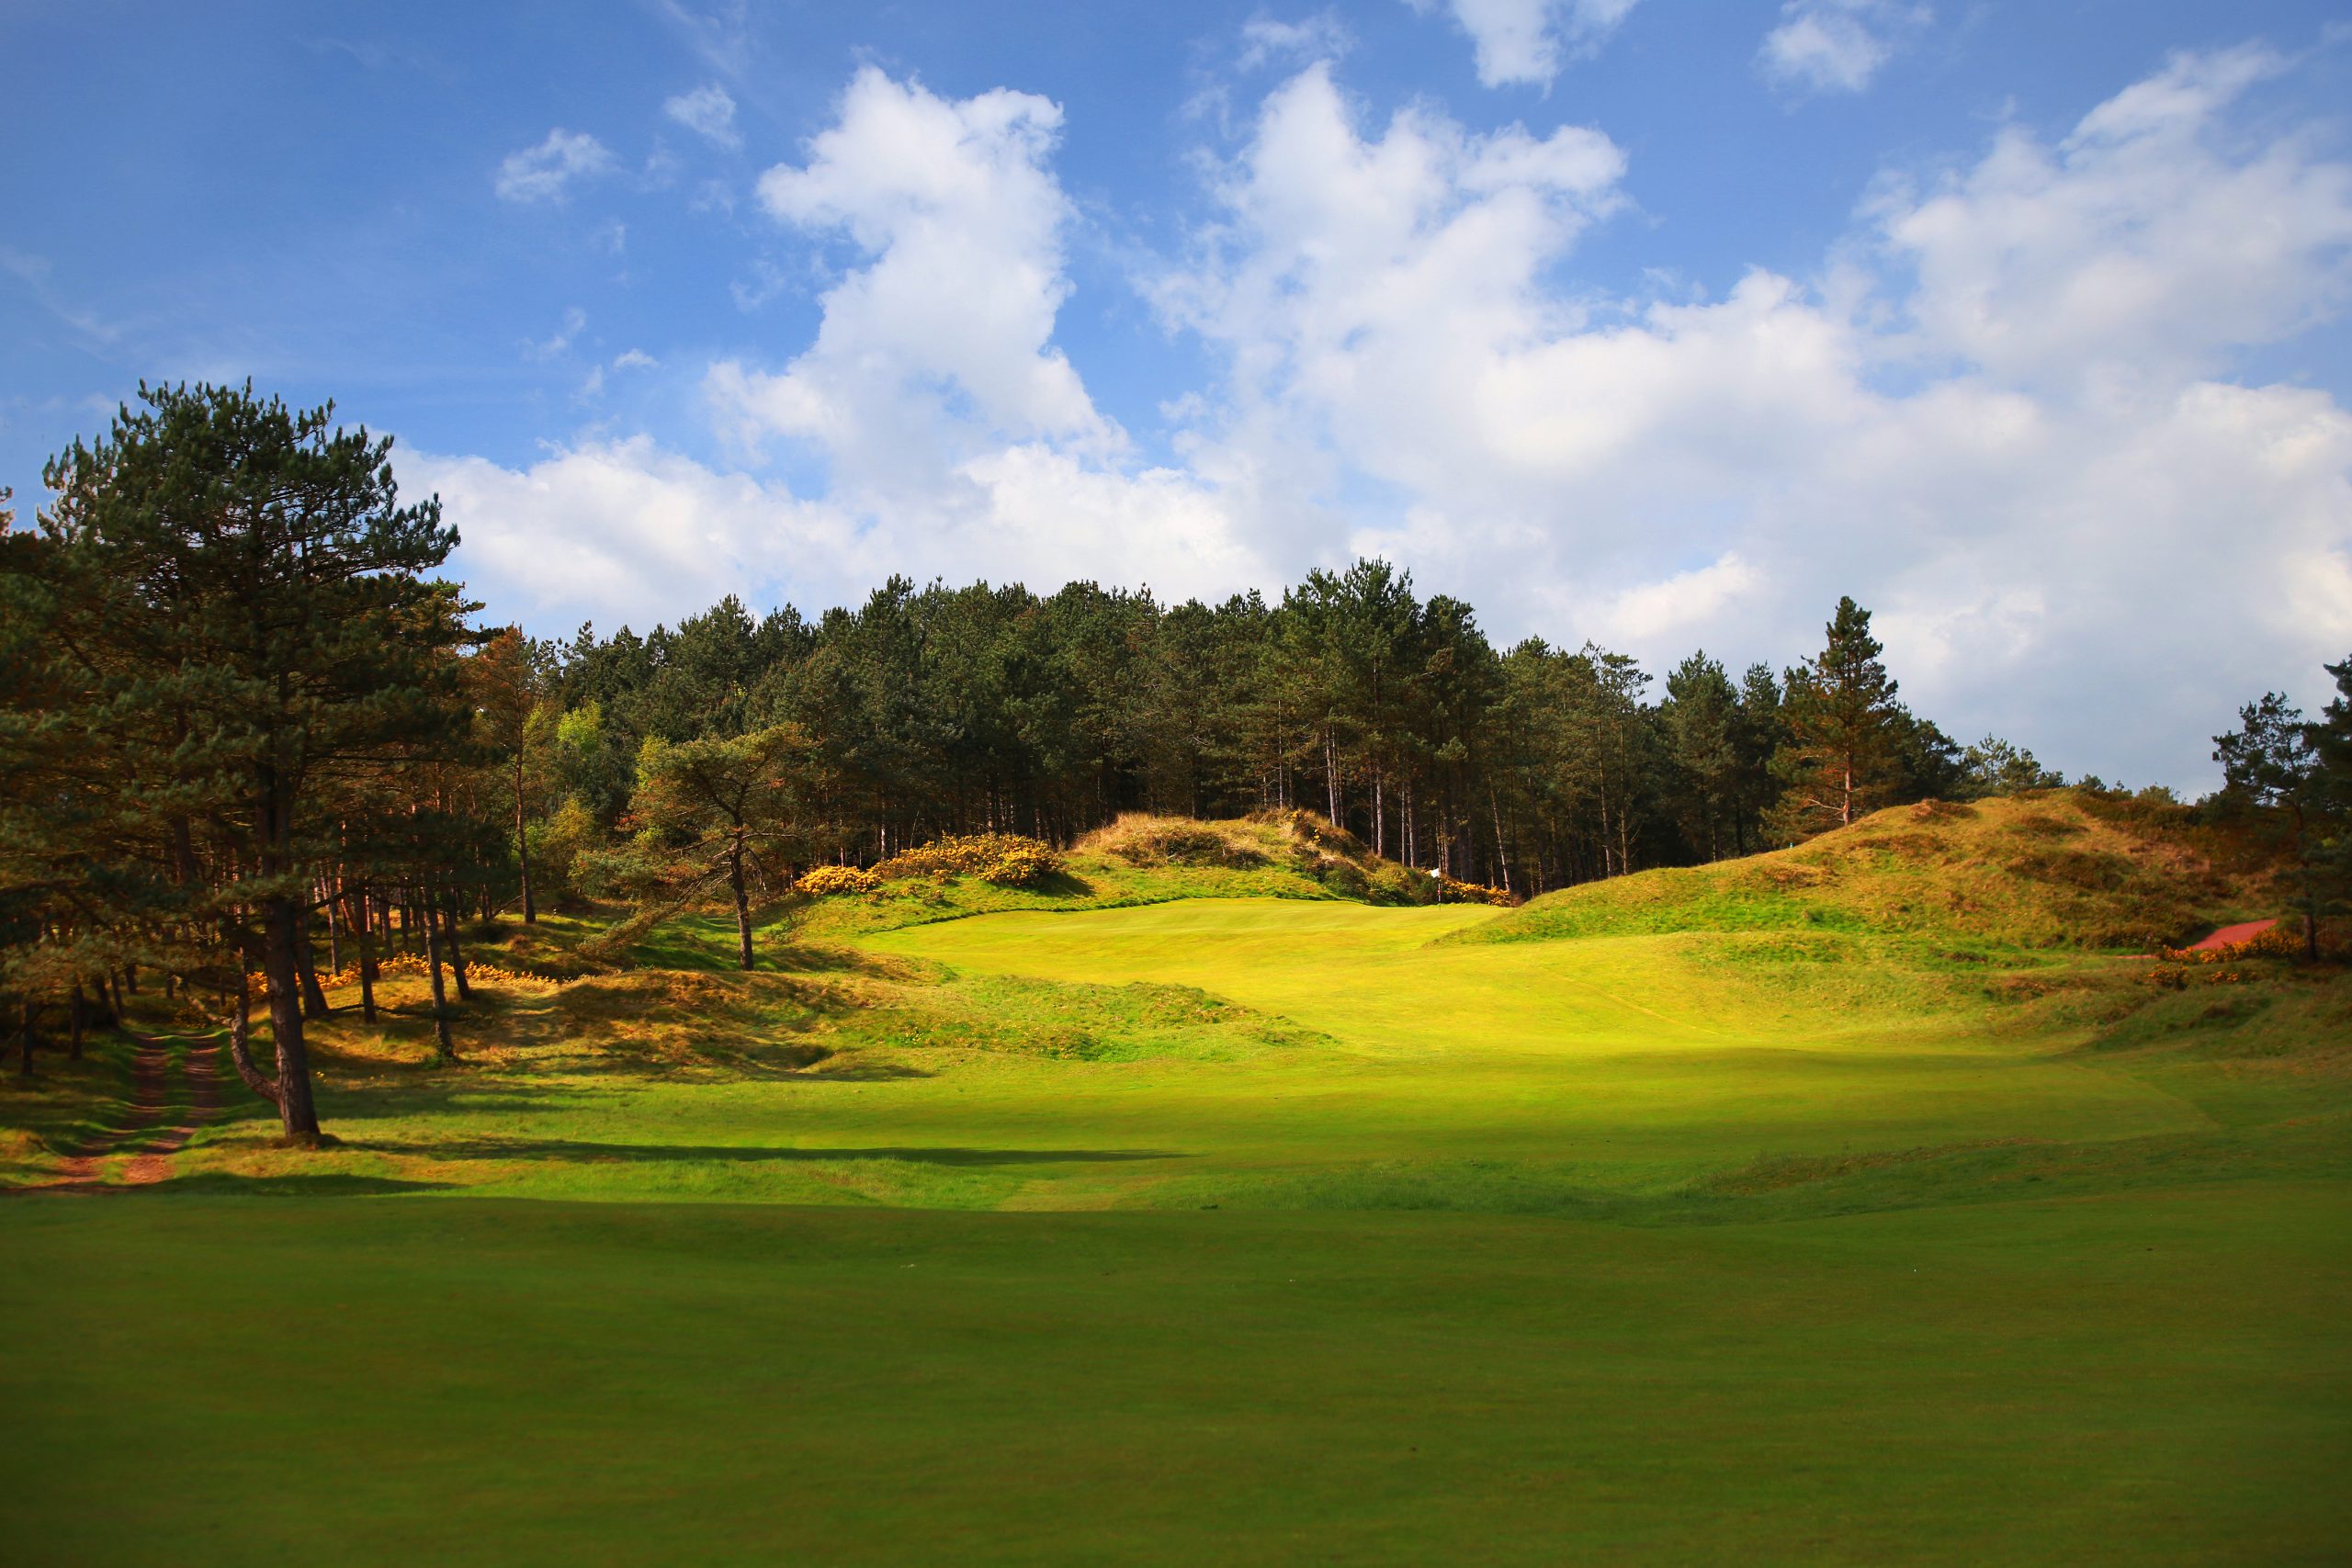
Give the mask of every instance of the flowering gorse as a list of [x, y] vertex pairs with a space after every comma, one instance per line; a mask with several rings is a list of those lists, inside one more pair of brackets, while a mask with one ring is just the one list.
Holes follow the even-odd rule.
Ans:
[[853, 866], [820, 865], [800, 875], [794, 884], [796, 890], [808, 897], [872, 893], [880, 886], [880, 880], [873, 872]]

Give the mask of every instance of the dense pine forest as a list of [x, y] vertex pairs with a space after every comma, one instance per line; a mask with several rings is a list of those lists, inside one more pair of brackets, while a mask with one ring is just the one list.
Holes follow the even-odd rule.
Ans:
[[[643, 745], [796, 726], [826, 784], [820, 814], [839, 829], [835, 853], [865, 858], [942, 833], [1009, 830], [1063, 843], [1127, 810], [1212, 818], [1300, 808], [1317, 811], [1404, 863], [1522, 892], [1781, 845], [1884, 804], [2056, 784], [2029, 755], [1991, 739], [1965, 750], [1900, 705], [1861, 608], [1839, 605], [1824, 649], [1782, 672], [1759, 664], [1738, 673], [1695, 651], [1657, 683], [1630, 658], [1592, 645], [1490, 644], [1467, 604], [1417, 594], [1409, 573], [1362, 559], [1342, 572], [1317, 571], [1282, 594], [1161, 605], [1150, 593], [1076, 581], [1045, 596], [1020, 586], [887, 583], [858, 608], [830, 610], [812, 625], [789, 607], [757, 620], [733, 597], [674, 626], [527, 646], [544, 800], [579, 803], [602, 829], [625, 817], [634, 761]], [[1826, 790], [1823, 768], [1850, 752], [1853, 786]]]
[[[1657, 680], [1623, 653], [1533, 638], [1498, 649], [1463, 602], [1418, 594], [1409, 574], [1375, 559], [1214, 605], [1080, 581], [1042, 595], [1020, 585], [886, 583], [860, 607], [754, 615], [733, 597], [672, 627], [533, 640], [439, 575], [458, 540], [432, 500], [401, 504], [384, 441], [243, 388], [145, 389], [103, 437], [57, 457], [35, 525], [0, 530], [0, 942], [25, 1071], [44, 1030], [78, 1042], [141, 981], [198, 993], [232, 1018], [232, 1059], [297, 1137], [315, 1134], [301, 1025], [326, 1011], [319, 975], [356, 967], [364, 1009], [377, 959], [404, 946], [465, 994], [464, 921], [582, 899], [642, 919], [702, 900], [732, 904], [750, 968], [752, 913], [820, 866], [868, 867], [939, 840], [987, 834], [1034, 873], [1054, 849], [1130, 811], [1209, 818], [1310, 813], [1408, 871], [1378, 896], [1522, 897], [1567, 885], [1788, 845], [1888, 805], [2049, 788], [2064, 781], [1997, 738], [1964, 746], [1903, 705], [1864, 609], [1849, 598], [1832, 608], [1819, 646], [1736, 672], [1697, 650]], [[2333, 668], [2347, 694], [2314, 725], [2268, 696], [2220, 744], [2231, 784], [2217, 806], [2275, 820], [2307, 917], [2331, 908], [2344, 881], [2352, 663]], [[254, 1062], [243, 1020], [266, 1001], [276, 1070]]]

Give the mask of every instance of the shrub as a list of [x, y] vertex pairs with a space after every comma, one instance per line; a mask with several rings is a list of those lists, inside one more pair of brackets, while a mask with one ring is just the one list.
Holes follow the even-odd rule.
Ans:
[[1435, 880], [1425, 874], [1394, 863], [1379, 862], [1371, 869], [1368, 879], [1372, 899], [1379, 903], [1415, 905], [1432, 903], [1438, 895]]
[[2256, 957], [2297, 958], [2302, 953], [2301, 933], [2282, 922], [2241, 942], [2210, 948], [2159, 949], [2159, 957], [2167, 963], [2205, 966], [2234, 964]]
[[1060, 871], [1059, 858], [1050, 848], [1035, 841], [1021, 841], [1005, 848], [978, 872], [983, 879], [999, 886], [1028, 887], [1035, 886]]
[[980, 834], [945, 837], [894, 855], [874, 868], [874, 874], [884, 880], [926, 875], [943, 878], [961, 874], [976, 875], [999, 886], [1031, 886], [1061, 871], [1061, 859], [1051, 847], [1036, 840], [1012, 834]]
[[1267, 863], [1269, 857], [1262, 844], [1254, 841], [1251, 830], [1235, 824], [1198, 822], [1191, 819], [1129, 813], [1091, 834], [1080, 844], [1080, 850], [1104, 854], [1138, 867], [1169, 865], [1254, 868]]
[[880, 879], [873, 872], [852, 866], [837, 865], [820, 865], [802, 874], [794, 884], [796, 890], [809, 897], [871, 893], [880, 886]]
[[1490, 886], [1465, 882], [1444, 874], [1437, 879], [1443, 891], [1444, 901], [1454, 903], [1476, 903], [1506, 908], [1514, 906], [1520, 901], [1507, 890]]

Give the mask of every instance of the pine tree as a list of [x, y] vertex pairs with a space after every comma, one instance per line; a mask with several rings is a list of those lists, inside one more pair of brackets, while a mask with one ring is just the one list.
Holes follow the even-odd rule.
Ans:
[[1738, 730], [1739, 695], [1723, 665], [1701, 651], [1691, 654], [1667, 677], [1668, 698], [1659, 714], [1676, 795], [1675, 807], [1684, 837], [1693, 854], [1711, 861], [1721, 857], [1732, 838], [1739, 771]]
[[457, 590], [425, 577], [457, 543], [434, 501], [401, 507], [385, 440], [334, 426], [332, 405], [299, 412], [246, 387], [145, 388], [94, 447], [77, 442], [45, 469], [55, 500], [41, 525], [68, 568], [67, 645], [78, 650], [94, 688], [89, 702], [123, 750], [126, 777], [174, 860], [181, 920], [214, 923], [239, 979], [254, 956], [266, 978], [278, 1074], [250, 1081], [277, 1105], [288, 1138], [320, 1134], [304, 1040], [300, 972], [314, 897], [337, 855], [343, 827], [322, 806], [338, 779], [464, 744], [468, 715], [457, 698], [451, 649], [467, 639]]
[[2234, 733], [2215, 737], [2214, 760], [2223, 763], [2225, 797], [2262, 814], [2271, 826], [2287, 868], [2290, 904], [2301, 916], [2308, 959], [2317, 960], [2317, 921], [2329, 907], [2324, 870], [2329, 852], [2324, 832], [2328, 779], [2323, 769], [2320, 745], [2326, 727], [2304, 724], [2301, 713], [2278, 694], [2271, 693], [2241, 709], [2241, 728]]
[[1791, 736], [1775, 758], [1774, 769], [1784, 788], [1770, 820], [1776, 832], [1789, 842], [1851, 823], [1882, 804], [1894, 775], [1904, 712], [1895, 701], [1897, 686], [1879, 659], [1883, 648], [1870, 633], [1871, 613], [1843, 596], [1826, 629], [1826, 647], [1808, 663], [1787, 671], [1781, 716]]
[[722, 877], [731, 895], [738, 931], [740, 967], [754, 969], [749, 893], [756, 880], [780, 885], [793, 852], [805, 847], [809, 825], [797, 811], [808, 792], [807, 737], [794, 726], [775, 726], [737, 739], [712, 737], [675, 745], [650, 739], [639, 761], [639, 784], [631, 810], [659, 843], [662, 867], [654, 886], [661, 895], [682, 901]]
[[[2310, 855], [2316, 895], [2314, 912], [2340, 913], [2352, 905], [2352, 655], [2342, 662], [2324, 667], [2335, 681], [2336, 694], [2323, 712], [2323, 718], [2310, 727], [2309, 740], [2314, 761], [2312, 806], [2319, 823]], [[2307, 945], [2307, 956], [2317, 957], [2316, 929]]]
[[492, 638], [470, 663], [469, 671], [489, 744], [503, 755], [511, 772], [514, 840], [523, 917], [526, 925], [536, 924], [537, 914], [529, 860], [526, 774], [532, 719], [538, 699], [529, 645], [517, 628], [509, 627]]

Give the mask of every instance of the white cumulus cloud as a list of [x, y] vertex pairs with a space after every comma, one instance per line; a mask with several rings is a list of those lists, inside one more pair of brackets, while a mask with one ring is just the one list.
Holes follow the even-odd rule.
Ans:
[[592, 134], [568, 131], [560, 127], [551, 130], [540, 143], [508, 155], [500, 164], [493, 180], [496, 194], [503, 199], [523, 204], [561, 200], [574, 182], [609, 173], [617, 165], [611, 152]]
[[712, 83], [666, 100], [662, 107], [668, 118], [722, 148], [732, 151], [742, 147], [742, 137], [735, 123], [736, 102], [721, 85]]
[[[1639, 0], [1444, 0], [1458, 27], [1471, 38], [1479, 81], [1487, 86], [1550, 84], [1567, 60], [1593, 52], [1616, 28]], [[1430, 10], [1437, 0], [1408, 0], [1418, 10]]]
[[1238, 65], [1246, 71], [1274, 63], [1290, 63], [1339, 58], [1349, 51], [1352, 41], [1347, 28], [1334, 12], [1326, 10], [1291, 23], [1260, 14], [1245, 22], [1241, 28], [1242, 46]]
[[1779, 24], [1765, 36], [1757, 61], [1767, 76], [1781, 85], [1815, 93], [1861, 93], [1906, 38], [1932, 18], [1928, 7], [1897, 0], [1785, 0]]
[[849, 85], [838, 122], [811, 140], [807, 163], [773, 167], [759, 181], [760, 202], [770, 214], [807, 234], [846, 236], [861, 260], [824, 294], [817, 340], [778, 374], [729, 361], [713, 367], [707, 389], [740, 438], [781, 435], [816, 444], [832, 461], [836, 488], [878, 499], [932, 491], [962, 463], [1004, 442], [1051, 439], [1109, 454], [1124, 438], [1096, 410], [1074, 368], [1051, 341], [1057, 313], [1069, 292], [1062, 243], [1071, 209], [1046, 164], [1061, 126], [1060, 109], [1042, 96], [1000, 90], [955, 102], [868, 67]]

